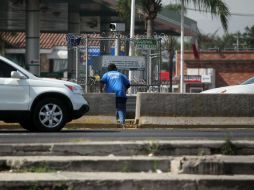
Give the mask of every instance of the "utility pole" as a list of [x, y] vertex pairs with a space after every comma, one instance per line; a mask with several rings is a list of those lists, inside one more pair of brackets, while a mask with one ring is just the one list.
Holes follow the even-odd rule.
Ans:
[[[130, 43], [129, 52], [129, 56], [133, 56], [134, 46], [134, 41], [133, 43], [135, 28], [135, 0], [131, 0], [131, 15], [130, 30]], [[133, 74], [131, 70], [129, 70], [129, 80], [131, 83], [132, 79], [132, 76]], [[132, 93], [132, 89], [130, 86], [130, 91], [128, 92]]]
[[131, 16], [130, 31], [130, 45], [129, 52], [129, 56], [132, 56], [133, 54], [133, 43], [132, 38], [133, 40], [135, 33], [134, 35], [135, 29], [135, 0], [132, 0], [131, 3]]
[[184, 0], [181, 0], [181, 55], [180, 70], [180, 93], [183, 93], [184, 91]]

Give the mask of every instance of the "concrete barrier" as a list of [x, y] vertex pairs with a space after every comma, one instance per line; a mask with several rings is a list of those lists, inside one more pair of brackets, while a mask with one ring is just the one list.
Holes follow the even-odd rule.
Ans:
[[116, 115], [115, 100], [115, 94], [111, 93], [88, 93], [84, 95], [89, 104], [90, 108], [89, 112], [79, 119], [76, 120], [72, 122], [72, 124], [79, 125], [92, 125], [96, 124], [107, 125], [116, 124], [116, 118], [115, 113]]
[[185, 127], [192, 126], [202, 127], [219, 126], [227, 126], [234, 127], [247, 126], [252, 127], [254, 123], [254, 95], [240, 94], [182, 94], [160, 93], [138, 93], [137, 98], [135, 120], [139, 125], [141, 127], [148, 126], [152, 126], [156, 127], [161, 126], [181, 126]]

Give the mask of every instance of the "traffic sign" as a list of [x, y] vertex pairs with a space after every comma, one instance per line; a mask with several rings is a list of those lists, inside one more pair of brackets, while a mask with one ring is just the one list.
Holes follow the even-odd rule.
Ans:
[[102, 56], [102, 67], [108, 67], [109, 64], [114, 63], [117, 67], [119, 69], [136, 70], [144, 70], [145, 68], [145, 58], [142, 56]]
[[138, 39], [134, 41], [134, 44], [137, 49], [149, 49], [154, 50], [158, 48], [156, 39]]

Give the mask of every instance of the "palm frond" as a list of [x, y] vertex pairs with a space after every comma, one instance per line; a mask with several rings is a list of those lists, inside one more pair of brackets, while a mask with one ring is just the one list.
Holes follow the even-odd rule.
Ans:
[[219, 16], [222, 26], [225, 31], [227, 31], [228, 27], [228, 20], [230, 16], [231, 15], [227, 5], [223, 0], [184, 0], [184, 3], [187, 4], [193, 3], [195, 8], [199, 10], [204, 10], [211, 13], [213, 17], [214, 16]]

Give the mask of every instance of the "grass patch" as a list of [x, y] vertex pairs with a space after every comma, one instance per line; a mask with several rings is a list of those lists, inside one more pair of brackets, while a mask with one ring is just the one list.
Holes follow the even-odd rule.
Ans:
[[53, 185], [41, 185], [37, 182], [36, 182], [32, 184], [28, 187], [27, 186], [27, 190], [73, 190], [73, 187], [68, 185], [68, 184], [63, 183], [59, 182], [61, 183], [57, 183]]
[[40, 173], [47, 173], [56, 172], [56, 170], [51, 168], [46, 164], [41, 164], [34, 166], [30, 167], [26, 167], [19, 170], [19, 172], [25, 172]]

